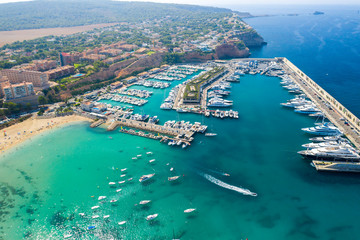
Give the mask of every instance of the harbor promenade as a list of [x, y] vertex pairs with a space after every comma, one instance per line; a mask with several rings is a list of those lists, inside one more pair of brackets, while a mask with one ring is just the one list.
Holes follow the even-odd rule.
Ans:
[[182, 85], [179, 90], [175, 100], [174, 102], [173, 109], [175, 110], [179, 108], [181, 108], [181, 107], [183, 103], [183, 97], [186, 86], [187, 85]]
[[360, 120], [334, 98], [311, 79], [287, 59], [285, 58], [277, 58], [282, 65], [283, 68], [289, 75], [294, 81], [303, 91], [317, 106], [333, 124], [341, 130], [349, 140], [353, 143], [356, 148], [360, 150]]

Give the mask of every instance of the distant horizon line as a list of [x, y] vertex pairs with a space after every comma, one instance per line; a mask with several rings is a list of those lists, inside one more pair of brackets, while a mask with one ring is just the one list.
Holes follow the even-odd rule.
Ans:
[[[109, 0], [107, 1], [120, 2], [147, 2], [169, 4], [178, 4], [187, 5], [202, 6], [215, 7], [219, 7], [228, 8], [225, 6], [360, 6], [360, 3], [228, 3], [224, 2], [221, 4], [213, 2], [203, 3], [205, 4], [199, 3], [183, 3], [172, 1], [173, 0], [167, 1], [168, 0], [162, 1], [163, 0], [158, 1], [154, 0], [155, 1], [137, 0]], [[14, 3], [23, 2], [44, 1], [53, 2], [59, 2], [63, 1], [70, 2], [72, 1], [77, 2], [76, 0], [0, 0], [0, 4]], [[83, 1], [93, 1], [97, 2], [94, 0], [80, 0]]]

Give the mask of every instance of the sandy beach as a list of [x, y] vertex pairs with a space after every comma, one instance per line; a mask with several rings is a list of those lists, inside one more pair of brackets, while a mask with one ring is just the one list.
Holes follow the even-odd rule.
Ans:
[[53, 129], [67, 123], [73, 122], [84, 121], [90, 121], [90, 119], [81, 116], [73, 115], [68, 116], [46, 119], [38, 119], [34, 117], [30, 118], [25, 121], [18, 124], [13, 125], [7, 128], [1, 130], [0, 139], [0, 150], [2, 153], [11, 148], [24, 141], [29, 139], [34, 136], [43, 132], [50, 129]]

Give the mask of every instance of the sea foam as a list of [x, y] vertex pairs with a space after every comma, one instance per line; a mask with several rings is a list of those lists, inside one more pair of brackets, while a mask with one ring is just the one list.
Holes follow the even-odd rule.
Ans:
[[228, 189], [244, 194], [244, 195], [257, 196], [257, 193], [252, 192], [248, 189], [246, 189], [232, 185], [226, 183], [208, 174], [203, 173], [199, 174], [201, 175], [208, 180], [213, 183], [224, 188]]

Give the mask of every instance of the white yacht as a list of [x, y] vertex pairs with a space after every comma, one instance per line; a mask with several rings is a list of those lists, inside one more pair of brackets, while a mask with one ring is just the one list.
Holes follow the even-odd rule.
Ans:
[[139, 182], [144, 182], [152, 178], [155, 174], [155, 173], [152, 174], [144, 175], [140, 177]]
[[338, 128], [333, 125], [328, 123], [321, 124], [323, 125], [313, 127], [305, 128], [300, 129], [304, 131], [307, 133], [315, 135], [324, 136], [339, 136], [343, 134]]
[[192, 208], [184, 210], [184, 213], [190, 213], [195, 211], [197, 209], [195, 208]]
[[321, 111], [311, 114], [309, 114], [309, 116], [314, 117], [325, 117], [325, 114], [322, 112]]
[[352, 161], [359, 162], [360, 160], [360, 156], [356, 151], [356, 150], [350, 147], [345, 147], [339, 146], [341, 147], [322, 147], [309, 150], [299, 151], [298, 153], [304, 157], [306, 158], [315, 159], [326, 160], [347, 161]]
[[298, 113], [307, 114], [312, 114], [320, 112], [320, 110], [316, 107], [313, 105], [301, 105], [303, 106], [296, 107], [294, 111]]
[[223, 101], [215, 100], [210, 102], [209, 101], [208, 107], [230, 107], [234, 104], [230, 103], [227, 103]]
[[151, 202], [151, 200], [142, 200], [142, 202], [141, 200], [139, 204], [141, 205], [145, 205]]
[[234, 101], [230, 100], [223, 99], [219, 97], [215, 97], [211, 99], [210, 98], [209, 103], [213, 101], [221, 101], [227, 103], [234, 103], [232, 102]]
[[206, 133], [205, 136], [211, 137], [212, 136], [217, 136], [217, 133]]
[[301, 106], [308, 105], [312, 104], [312, 102], [303, 98], [294, 98], [296, 99], [289, 100], [285, 103], [281, 103], [282, 106], [287, 107], [293, 107], [293, 108]]
[[332, 136], [318, 137], [310, 138], [309, 140], [313, 142], [320, 142], [333, 141], [337, 141], [339, 140], [344, 141], [345, 139], [340, 137], [340, 135], [336, 135], [338, 136]]
[[145, 219], [149, 221], [154, 219], [157, 218], [158, 214], [152, 214], [154, 215], [150, 215], [146, 217], [147, 218]]
[[303, 144], [302, 147], [309, 149], [312, 149], [322, 147], [335, 147], [340, 146], [347, 147], [351, 147], [350, 145], [344, 142], [332, 141], [326, 141], [328, 142], [312, 143]]
[[177, 180], [180, 176], [174, 176], [172, 177], [168, 177], [168, 181], [173, 181]]
[[161, 104], [160, 108], [164, 110], [168, 110], [172, 109], [172, 104], [168, 103], [165, 103]]
[[299, 85], [293, 84], [289, 84], [291, 85], [285, 85], [283, 86], [285, 89], [292, 90], [300, 88], [297, 86]]

